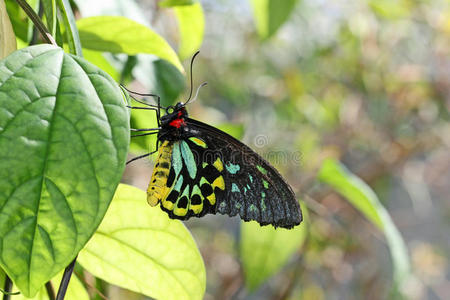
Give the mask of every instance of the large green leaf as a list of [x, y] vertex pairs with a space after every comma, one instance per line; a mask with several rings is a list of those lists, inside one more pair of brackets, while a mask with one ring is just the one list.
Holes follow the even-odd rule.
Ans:
[[281, 26], [287, 20], [294, 8], [297, 0], [285, 0], [281, 1], [273, 0], [251, 0], [252, 7], [257, 29], [259, 35], [262, 39], [266, 39], [272, 36]]
[[183, 73], [183, 68], [175, 52], [164, 39], [148, 27], [133, 21], [124, 17], [116, 16], [99, 16], [80, 19], [77, 23], [81, 41], [84, 48], [100, 51], [105, 51], [113, 53], [125, 53], [129, 55], [144, 54], [152, 54], [168, 61], [174, 65]]
[[59, 48], [48, 45], [39, 45], [18, 50], [0, 62], [0, 264], [25, 296], [34, 296], [43, 284], [68, 265], [91, 236], [100, 223], [112, 198], [123, 171], [129, 140], [128, 112], [124, 104], [123, 95], [115, 82], [104, 72], [82, 59], [65, 53]]
[[117, 190], [108, 212], [98, 230], [86, 246], [80, 253], [78, 260], [84, 268], [96, 276], [108, 282], [130, 290], [135, 291], [156, 299], [203, 299], [205, 288], [205, 271], [202, 259], [195, 243], [189, 232], [180, 221], [171, 219], [158, 207], [150, 207], [146, 201], [146, 193], [136, 188], [121, 184]]
[[241, 222], [241, 242], [240, 253], [245, 277], [246, 285], [249, 290], [253, 290], [260, 286], [264, 281], [277, 272], [287, 263], [292, 254], [299, 250], [307, 235], [307, 220], [306, 207], [302, 205], [303, 221], [300, 225], [290, 229], [278, 228], [276, 229], [271, 226], [261, 226], [256, 222]]
[[12, 52], [16, 50], [16, 40], [14, 32], [12, 27], [11, 22], [7, 13], [5, 4], [4, 0], [0, 0], [0, 59], [1, 59], [7, 56]]
[[369, 220], [384, 232], [388, 244], [390, 248], [393, 263], [395, 288], [397, 288], [409, 277], [410, 273], [409, 258], [406, 246], [402, 238], [400, 233], [393, 222], [389, 214], [380, 202], [378, 198], [371, 188], [363, 181], [358, 177], [350, 172], [345, 166], [334, 160], [330, 159], [324, 161], [319, 173], [319, 179], [332, 187], [343, 196]]
[[204, 20], [203, 10], [201, 4], [197, 2], [191, 5], [183, 5], [174, 7], [175, 15], [177, 18], [179, 24], [180, 40], [178, 49], [178, 53], [181, 59], [184, 59], [192, 55], [195, 51], [199, 50], [202, 43], [203, 38], [205, 21]]

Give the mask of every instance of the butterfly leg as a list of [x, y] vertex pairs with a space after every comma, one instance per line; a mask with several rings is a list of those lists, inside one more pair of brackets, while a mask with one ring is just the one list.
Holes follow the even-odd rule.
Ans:
[[142, 96], [148, 96], [155, 97], [157, 100], [157, 106], [150, 104], [147, 103], [143, 101], [139, 100], [134, 97], [130, 95], [130, 97], [136, 101], [136, 102], [149, 106], [148, 108], [134, 107], [128, 106], [129, 108], [140, 109], [146, 109], [155, 110], [157, 115], [157, 118], [158, 126], [160, 126], [160, 109], [162, 108], [160, 104], [160, 96], [159, 96], [155, 94], [146, 94], [134, 92], [130, 90], [129, 90], [122, 85], [121, 85], [124, 89], [130, 93], [131, 93]]
[[162, 128], [159, 127], [157, 128], [151, 128], [141, 129], [137, 129], [131, 128], [130, 131], [138, 132], [141, 131], [158, 131]]
[[126, 162], [126, 164], [128, 164], [136, 160], [147, 157], [157, 152], [158, 150], [158, 146], [156, 150], [146, 154], [135, 157], [132, 159]]
[[131, 135], [131, 137], [148, 136], [147, 135], [157, 134], [159, 132], [157, 131], [155, 132], [145, 133], [141, 134]]

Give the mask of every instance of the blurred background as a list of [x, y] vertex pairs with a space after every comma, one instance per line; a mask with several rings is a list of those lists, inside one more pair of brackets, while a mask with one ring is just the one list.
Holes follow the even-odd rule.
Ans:
[[[372, 188], [398, 228], [407, 246], [412, 275], [401, 288], [409, 299], [450, 299], [450, 170], [450, 126], [449, 122], [450, 92], [450, 3], [444, 0], [348, 1], [298, 0], [270, 1], [269, 9], [277, 18], [264, 27], [256, 1], [221, 0], [201, 0], [205, 25], [200, 54], [194, 65], [194, 89], [205, 80], [209, 84], [200, 90], [199, 99], [188, 106], [191, 117], [218, 127], [239, 138], [274, 164], [289, 182], [309, 213], [307, 238], [283, 268], [251, 291], [246, 288], [240, 249], [242, 231], [239, 219], [222, 216], [210, 216], [185, 222], [199, 246], [207, 271], [206, 299], [389, 299], [393, 277], [391, 257], [384, 235], [345, 199], [316, 178], [325, 158], [337, 159]], [[112, 59], [130, 69], [122, 74], [122, 81], [135, 91], [158, 93], [166, 105], [188, 97], [188, 79], [163, 61], [146, 57], [116, 57]], [[176, 49], [180, 35], [175, 12], [158, 6], [157, 1], [124, 1], [112, 8], [103, 1], [81, 1], [77, 1], [80, 16], [120, 14], [152, 27]], [[151, 160], [127, 166], [123, 181], [146, 190], [153, 169]], [[138, 299], [142, 296], [110, 286], [110, 299]], [[154, 146], [155, 140], [134, 141], [132, 148], [134, 156]], [[186, 71], [192, 54], [187, 50], [183, 58]], [[135, 125], [146, 126], [134, 116]], [[154, 117], [146, 116], [148, 122], [154, 122]]]

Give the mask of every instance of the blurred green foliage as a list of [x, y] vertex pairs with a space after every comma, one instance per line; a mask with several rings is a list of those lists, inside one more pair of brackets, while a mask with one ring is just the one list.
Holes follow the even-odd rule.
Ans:
[[[159, 94], [165, 106], [187, 98], [182, 93], [188, 79], [181, 65], [201, 46], [201, 53], [194, 67], [194, 89], [203, 81], [208, 80], [208, 86], [202, 89], [198, 100], [188, 106], [192, 117], [216, 126], [242, 140], [273, 163], [288, 180], [308, 211], [308, 226], [304, 223], [292, 231], [281, 231], [252, 224], [240, 224], [237, 218], [211, 216], [186, 222], [198, 245], [206, 267], [206, 299], [282, 299], [375, 298], [443, 299], [450, 293], [449, 242], [449, 178], [450, 36], [450, 3], [444, 0], [414, 1], [379, 1], [365, 0], [356, 2], [301, 0], [278, 1], [264, 0], [238, 1], [100, 1], [76, 0], [80, 38], [85, 58], [107, 72], [116, 80], [139, 92]], [[32, 25], [13, 1], [5, 1], [20, 46], [32, 39]], [[151, 175], [152, 162], [144, 161], [127, 167], [122, 180], [145, 190]], [[132, 111], [132, 128], [151, 128], [157, 126], [154, 112]], [[153, 149], [157, 139], [150, 136], [132, 140], [130, 149], [135, 156]], [[139, 299], [139, 295], [105, 284], [102, 289], [112, 300], [116, 297]], [[86, 282], [99, 282], [84, 270]], [[98, 291], [89, 288], [92, 298]], [[200, 298], [204, 295], [194, 294], [191, 298]], [[150, 96], [145, 101], [156, 103]]]

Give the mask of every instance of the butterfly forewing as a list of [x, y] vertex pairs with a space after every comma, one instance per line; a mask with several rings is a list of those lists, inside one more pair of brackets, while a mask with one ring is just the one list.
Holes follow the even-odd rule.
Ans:
[[[195, 120], [187, 118], [185, 130], [178, 140], [169, 142], [161, 138], [161, 149], [149, 187], [149, 204], [154, 205], [161, 200], [161, 208], [167, 212], [171, 218], [176, 218], [185, 220], [193, 216], [199, 217], [209, 213], [214, 214], [218, 213], [233, 216], [238, 215], [246, 221], [255, 220], [262, 225], [271, 224], [276, 227], [290, 228], [300, 223], [302, 219], [300, 208], [292, 190], [277, 171], [264, 159], [244, 144], [225, 133], [213, 127]], [[167, 159], [169, 153], [171, 157], [169, 163]]]

